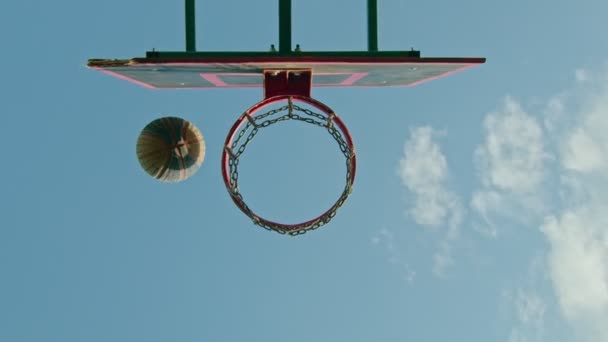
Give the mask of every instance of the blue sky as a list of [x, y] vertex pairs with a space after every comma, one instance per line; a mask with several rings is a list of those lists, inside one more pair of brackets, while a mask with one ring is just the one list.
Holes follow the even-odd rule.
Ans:
[[[604, 36], [608, 2], [598, 0], [489, 2], [480, 0], [419, 2], [388, 0], [380, 1], [380, 50], [419, 49], [428, 57], [488, 57], [484, 66], [412, 88], [370, 89], [313, 89], [313, 96], [333, 108], [348, 125], [355, 139], [359, 166], [354, 192], [329, 226], [301, 237], [290, 238], [256, 228], [232, 203], [221, 180], [219, 159], [226, 132], [241, 112], [262, 98], [261, 90], [151, 91], [85, 68], [88, 57], [138, 57], [148, 50], [183, 50], [183, 7], [180, 1], [99, 1], [5, 2], [0, 3], [0, 37], [4, 47], [0, 137], [3, 154], [0, 190], [0, 341], [507, 341], [608, 341], [608, 138], [608, 45]], [[313, 215], [326, 206], [327, 193], [339, 193], [344, 166], [331, 138], [309, 127], [284, 126], [259, 134], [243, 162], [242, 187], [253, 207], [272, 218], [296, 221]], [[152, 119], [173, 114], [192, 121], [205, 135], [207, 159], [195, 177], [178, 184], [158, 184], [140, 169], [134, 153], [138, 132]], [[198, 3], [198, 48], [202, 50], [264, 50], [278, 41], [276, 0]], [[294, 1], [293, 41], [308, 50], [365, 50], [365, 1]]]

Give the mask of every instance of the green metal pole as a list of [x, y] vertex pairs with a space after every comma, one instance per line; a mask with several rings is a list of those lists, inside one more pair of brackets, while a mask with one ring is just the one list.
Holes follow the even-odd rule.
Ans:
[[377, 4], [377, 0], [368, 0], [368, 51], [378, 51], [378, 24], [377, 19], [378, 13]]
[[292, 43], [291, 38], [291, 0], [279, 0], [279, 53], [287, 53], [291, 52]]
[[186, 40], [186, 51], [191, 52], [196, 52], [196, 45], [195, 12], [195, 0], [185, 0], [185, 18]]

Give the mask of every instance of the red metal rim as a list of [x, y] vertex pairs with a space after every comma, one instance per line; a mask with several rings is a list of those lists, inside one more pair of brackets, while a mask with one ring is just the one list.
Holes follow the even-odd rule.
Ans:
[[[351, 170], [350, 177], [348, 181], [351, 187], [354, 183], [356, 172], [356, 155], [352, 137], [348, 129], [342, 120], [335, 114], [331, 108], [321, 102], [306, 96], [294, 95], [281, 95], [265, 99], [255, 104], [245, 111], [245, 113], [238, 118], [229, 131], [225, 141], [221, 159], [223, 180], [231, 198], [240, 210], [247, 214], [242, 200], [231, 191], [229, 164], [230, 156], [227, 150], [231, 147], [234, 137], [244, 123], [248, 122], [247, 115], [252, 115], [256, 112], [270, 105], [290, 98], [294, 101], [302, 102], [310, 105], [318, 109], [328, 116], [333, 115], [333, 123], [339, 127], [349, 148], [352, 152], [352, 157], [349, 166]], [[300, 230], [306, 230], [313, 224], [333, 210], [337, 203], [336, 203], [322, 214], [310, 220], [301, 223], [291, 224], [283, 224], [265, 219], [256, 215], [255, 218], [264, 224], [280, 227], [281, 232], [288, 233]]]

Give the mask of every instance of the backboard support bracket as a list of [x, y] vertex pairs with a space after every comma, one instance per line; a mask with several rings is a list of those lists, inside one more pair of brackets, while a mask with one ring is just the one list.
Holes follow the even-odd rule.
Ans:
[[[291, 0], [278, 0], [279, 14], [279, 53], [282, 55], [287, 55], [293, 52], [292, 47], [292, 5]], [[185, 21], [186, 51], [191, 53], [196, 51], [196, 21], [195, 0], [185, 0]], [[367, 0], [368, 47], [368, 51], [373, 52], [378, 51], [378, 4], [377, 0]]]
[[185, 0], [185, 25], [186, 47], [186, 51], [191, 52], [196, 52], [196, 27], [195, 0]]

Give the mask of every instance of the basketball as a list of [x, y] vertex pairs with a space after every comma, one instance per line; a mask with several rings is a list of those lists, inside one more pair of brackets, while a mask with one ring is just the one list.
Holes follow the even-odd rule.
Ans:
[[166, 117], [152, 121], [143, 129], [138, 138], [136, 146], [137, 157], [142, 168], [151, 176], [163, 182], [179, 182], [187, 179], [196, 173], [204, 161], [205, 151], [205, 143], [201, 132], [191, 123], [183, 119], [175, 117]]

